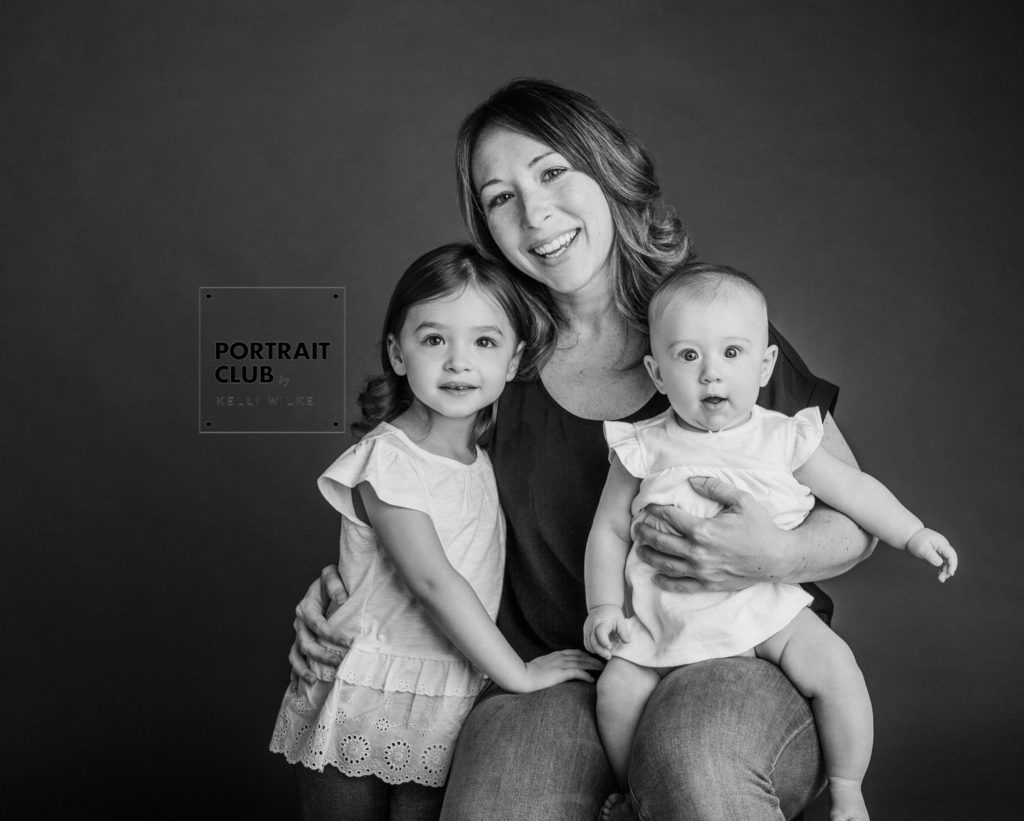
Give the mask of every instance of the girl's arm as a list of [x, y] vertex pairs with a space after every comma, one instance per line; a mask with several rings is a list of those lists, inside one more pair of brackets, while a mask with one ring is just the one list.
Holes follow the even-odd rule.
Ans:
[[443, 631], [471, 662], [504, 689], [513, 692], [529, 692], [572, 679], [594, 681], [586, 669], [597, 669], [601, 664], [580, 650], [557, 651], [524, 664], [491, 619], [471, 586], [449, 563], [429, 516], [421, 512], [393, 506], [381, 501], [370, 485], [364, 482], [356, 488], [381, 546], [394, 563], [413, 595]]
[[624, 567], [630, 546], [631, 504], [639, 489], [640, 481], [625, 470], [617, 456], [613, 457], [587, 542], [584, 567], [588, 616], [584, 629], [584, 643], [587, 650], [609, 659], [614, 637], [623, 641], [628, 640], [628, 629], [623, 612], [625, 596]]
[[955, 573], [957, 561], [956, 553], [943, 536], [924, 527], [922, 522], [897, 499], [891, 491], [875, 478], [838, 460], [819, 446], [793, 474], [819, 498], [849, 516], [868, 531], [895, 548], [904, 549], [938, 567], [942, 567], [939, 580], [944, 581]]
[[[671, 506], [651, 506], [647, 509], [674, 529], [676, 533], [664, 533], [649, 525], [640, 525], [640, 556], [659, 571], [654, 580], [662, 589], [689, 592], [739, 590], [761, 581], [797, 583], [823, 580], [842, 574], [869, 556], [873, 550], [874, 540], [849, 518], [821, 504], [816, 505], [804, 523], [788, 532], [776, 527], [769, 512], [749, 495], [721, 479], [695, 479], [690, 480], [695, 491], [721, 504], [723, 508], [714, 518], [703, 519]], [[852, 454], [831, 416], [825, 417], [822, 447], [844, 461], [855, 464]]]

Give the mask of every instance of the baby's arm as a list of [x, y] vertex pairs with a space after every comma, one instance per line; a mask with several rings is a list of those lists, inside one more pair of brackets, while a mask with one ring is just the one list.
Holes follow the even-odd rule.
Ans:
[[639, 489], [639, 480], [626, 471], [617, 456], [613, 457], [588, 539], [585, 556], [585, 577], [588, 617], [584, 627], [584, 645], [590, 651], [604, 658], [610, 658], [613, 639], [628, 641], [628, 626], [623, 611], [625, 595], [624, 568], [630, 546], [631, 504]]
[[596, 669], [601, 665], [581, 650], [562, 650], [524, 663], [497, 628], [469, 583], [449, 564], [430, 517], [421, 512], [390, 505], [380, 500], [370, 485], [364, 482], [356, 488], [382, 548], [392, 560], [412, 593], [441, 629], [474, 665], [488, 675], [502, 688], [511, 692], [530, 692], [572, 679], [594, 681], [587, 669]]
[[927, 528], [881, 483], [871, 476], [835, 458], [819, 446], [803, 465], [793, 472], [797, 479], [808, 487], [821, 500], [856, 521], [860, 526], [887, 543], [899, 549], [904, 549], [940, 569], [939, 578], [941, 582], [953, 576], [957, 567], [957, 555], [945, 537]]

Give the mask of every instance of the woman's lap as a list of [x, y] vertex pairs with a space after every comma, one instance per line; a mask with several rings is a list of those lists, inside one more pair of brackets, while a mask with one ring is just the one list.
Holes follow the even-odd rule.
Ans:
[[683, 667], [666, 677], [652, 696], [638, 729], [630, 769], [630, 785], [644, 821], [684, 818], [691, 820], [729, 818], [778, 821], [796, 816], [812, 801], [825, 783], [820, 747], [810, 707], [778, 667], [762, 660], [742, 657], [710, 661]]
[[[705, 662], [676, 670], [661, 683], [646, 708], [634, 746], [629, 782], [645, 821], [667, 818], [714, 818], [779, 819], [795, 815], [813, 799], [824, 782], [818, 741], [809, 707], [777, 667], [757, 659], [738, 658]], [[591, 821], [615, 783], [598, 737], [594, 720], [594, 686], [573, 682], [521, 696], [499, 692], [485, 696], [472, 712], [459, 737], [442, 814], [444, 821], [511, 818], [527, 821]]]
[[527, 694], [489, 693], [473, 708], [458, 739], [452, 769], [448, 779], [442, 821], [478, 821], [482, 819], [516, 819], [520, 821], [540, 821], [544, 819], [593, 821], [606, 795], [614, 790], [614, 779], [598, 737], [594, 718], [595, 686], [575, 681]]

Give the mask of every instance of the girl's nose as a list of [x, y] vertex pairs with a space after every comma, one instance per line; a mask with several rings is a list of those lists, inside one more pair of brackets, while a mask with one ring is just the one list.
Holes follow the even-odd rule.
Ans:
[[445, 371], [456, 372], [468, 370], [468, 366], [463, 346], [456, 344], [450, 345], [448, 356], [444, 364]]

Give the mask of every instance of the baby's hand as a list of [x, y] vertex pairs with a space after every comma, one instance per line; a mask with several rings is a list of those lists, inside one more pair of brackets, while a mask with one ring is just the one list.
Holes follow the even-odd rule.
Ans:
[[614, 605], [602, 605], [591, 609], [584, 626], [584, 645], [587, 650], [607, 660], [611, 657], [611, 649], [616, 642], [628, 642], [631, 636], [631, 627], [623, 612], [622, 608]]
[[907, 542], [906, 549], [910, 554], [927, 562], [936, 567], [941, 567], [939, 578], [940, 582], [944, 582], [955, 574], [958, 563], [956, 551], [942, 534], [927, 528], [920, 528]]

